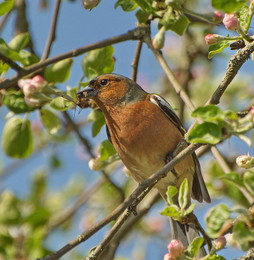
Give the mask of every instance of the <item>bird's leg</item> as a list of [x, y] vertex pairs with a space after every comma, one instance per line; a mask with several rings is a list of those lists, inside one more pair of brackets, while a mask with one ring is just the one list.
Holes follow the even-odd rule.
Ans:
[[[165, 164], [166, 164], [172, 160], [173, 158], [173, 156], [171, 152], [169, 152], [166, 156], [165, 160]], [[171, 171], [174, 175], [176, 178], [178, 174], [177, 173], [173, 167], [171, 170]]]

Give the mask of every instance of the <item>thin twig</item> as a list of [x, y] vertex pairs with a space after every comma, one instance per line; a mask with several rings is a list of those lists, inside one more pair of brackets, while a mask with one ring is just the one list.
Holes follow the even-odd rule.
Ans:
[[39, 70], [48, 66], [56, 62], [69, 58], [78, 56], [87, 52], [93, 50], [101, 48], [118, 43], [130, 40], [139, 40], [143, 38], [147, 33], [148, 27], [146, 26], [141, 26], [131, 30], [124, 34], [117, 36], [98, 42], [78, 48], [59, 55], [51, 58], [49, 58], [44, 61], [34, 64], [27, 68], [18, 75], [12, 77], [0, 83], [0, 89], [5, 89], [11, 87], [16, 84], [16, 83], [20, 78]]
[[187, 147], [177, 155], [168, 163], [161, 169], [152, 175], [147, 179], [141, 182], [138, 186], [129, 197], [125, 199], [125, 201], [118, 206], [112, 213], [97, 224], [87, 231], [83, 233], [76, 238], [54, 253], [47, 256], [40, 260], [54, 260], [58, 259], [62, 256], [81, 243], [85, 241], [89, 238], [95, 233], [113, 220], [114, 220], [124, 212], [128, 207], [135, 208], [140, 202], [139, 196], [144, 197], [160, 179], [166, 177], [170, 170], [177, 164], [187, 156], [191, 154], [203, 144], [191, 144]]
[[51, 48], [53, 42], [54, 42], [56, 35], [56, 30], [59, 13], [60, 8], [61, 0], [56, 0], [55, 6], [53, 14], [53, 18], [50, 27], [50, 31], [48, 37], [43, 54], [41, 58], [41, 60], [46, 60], [44, 59], [48, 58]]
[[1, 60], [5, 63], [9, 65], [11, 68], [19, 73], [23, 71], [24, 69], [21, 67], [15, 62], [11, 59], [0, 53], [0, 60]]
[[136, 50], [133, 61], [131, 67], [132, 65], [132, 80], [136, 82], [137, 80], [137, 74], [138, 68], [140, 57], [141, 52], [142, 48], [143, 42], [142, 40], [139, 40], [137, 44]]
[[227, 66], [226, 73], [223, 79], [216, 90], [215, 91], [212, 96], [208, 101], [207, 104], [219, 104], [221, 98], [223, 94], [242, 66], [250, 56], [253, 51], [254, 53], [254, 42], [253, 42], [249, 44], [232, 56]]

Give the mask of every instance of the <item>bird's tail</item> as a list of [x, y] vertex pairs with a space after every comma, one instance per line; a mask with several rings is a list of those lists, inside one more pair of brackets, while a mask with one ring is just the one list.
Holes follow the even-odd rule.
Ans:
[[[181, 224], [180, 222], [176, 221], [171, 218], [169, 218], [170, 222], [171, 230], [173, 238], [174, 239], [176, 239], [182, 242], [186, 249], [196, 237], [200, 237], [199, 233], [197, 229], [194, 224]], [[198, 257], [203, 257], [207, 255], [206, 251], [205, 251], [204, 247], [202, 247], [199, 252]]]

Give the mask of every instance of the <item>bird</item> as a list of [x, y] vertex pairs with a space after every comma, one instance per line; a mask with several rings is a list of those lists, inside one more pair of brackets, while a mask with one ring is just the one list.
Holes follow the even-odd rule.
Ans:
[[[134, 81], [124, 76], [111, 73], [98, 76], [90, 81], [88, 86], [77, 93], [77, 103], [81, 108], [87, 100], [93, 100], [105, 116], [106, 128], [107, 135], [109, 140], [113, 145], [123, 163], [128, 170], [131, 177], [139, 183], [143, 181], [162, 168], [174, 156], [174, 152], [182, 141], [186, 132], [185, 128], [169, 103], [159, 95], [146, 92], [143, 88]], [[168, 186], [172, 185], [179, 188], [183, 180], [187, 178], [189, 189], [189, 197], [201, 202], [205, 201], [209, 203], [211, 200], [202, 176], [200, 165], [197, 156], [193, 153], [185, 158], [180, 162], [168, 173], [166, 177], [160, 180], [155, 186], [164, 200], [167, 200], [166, 194]], [[171, 219], [172, 234], [174, 239], [179, 239], [186, 247], [190, 244], [194, 237], [199, 236], [199, 232], [193, 224], [183, 224], [177, 221]]]

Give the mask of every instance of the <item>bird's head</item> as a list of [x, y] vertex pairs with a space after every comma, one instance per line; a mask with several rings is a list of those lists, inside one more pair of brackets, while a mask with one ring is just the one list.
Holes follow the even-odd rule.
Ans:
[[83, 90], [77, 93], [78, 105], [82, 105], [82, 101], [83, 102], [88, 99], [92, 99], [96, 102], [99, 107], [106, 106], [108, 107], [122, 104], [126, 104], [134, 102], [137, 100], [141, 100], [145, 98], [147, 94], [138, 84], [130, 79], [120, 75], [114, 74], [105, 74], [100, 76], [99, 76], [89, 82], [89, 85]]

